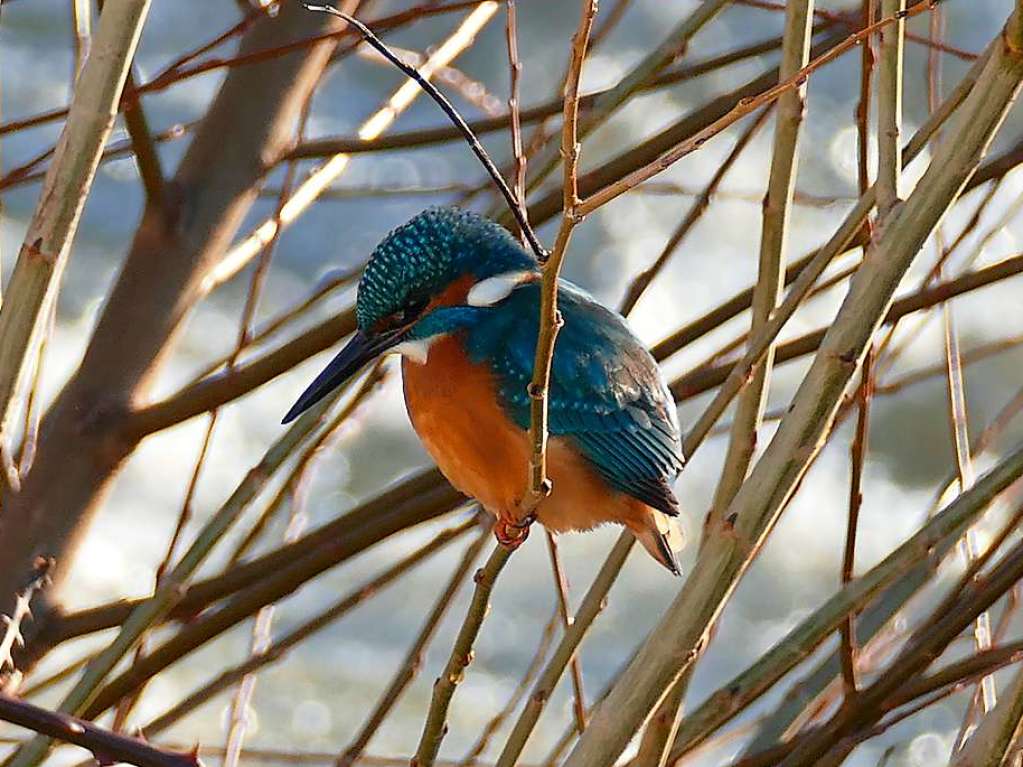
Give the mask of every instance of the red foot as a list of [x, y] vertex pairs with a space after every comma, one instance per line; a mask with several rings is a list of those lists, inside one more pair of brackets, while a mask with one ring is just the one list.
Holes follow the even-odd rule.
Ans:
[[535, 520], [535, 515], [531, 515], [520, 521], [515, 521], [498, 518], [494, 525], [494, 534], [499, 544], [512, 551], [518, 548], [528, 537], [530, 527]]

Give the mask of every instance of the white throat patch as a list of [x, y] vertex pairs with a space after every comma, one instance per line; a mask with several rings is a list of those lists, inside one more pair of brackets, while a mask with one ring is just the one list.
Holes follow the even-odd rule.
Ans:
[[407, 340], [393, 347], [391, 351], [399, 354], [420, 365], [425, 364], [428, 359], [429, 351], [431, 344], [441, 336], [436, 335], [423, 339]]
[[501, 273], [483, 280], [474, 285], [467, 294], [467, 305], [478, 307], [486, 307], [494, 305], [509, 296], [512, 291], [520, 285], [534, 279], [535, 272], [526, 270]]

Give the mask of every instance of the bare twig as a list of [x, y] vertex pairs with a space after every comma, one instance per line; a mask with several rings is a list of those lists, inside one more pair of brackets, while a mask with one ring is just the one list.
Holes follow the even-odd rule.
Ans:
[[396, 704], [423, 664], [423, 656], [439, 625], [460, 589], [489, 536], [489, 529], [485, 529], [466, 548], [460, 560], [448, 581], [447, 585], [440, 593], [411, 647], [361, 729], [336, 760], [337, 767], [349, 767], [358, 761], [374, 735]]
[[[557, 604], [563, 627], [566, 632], [570, 629], [573, 621], [568, 601], [568, 583], [561, 560], [556, 537], [549, 531], [545, 531], [547, 547], [553, 575], [557, 599]], [[572, 657], [570, 672], [573, 689], [573, 711], [578, 731], [582, 732], [586, 725], [586, 708], [582, 669], [578, 654]]]
[[816, 70], [835, 59], [862, 41], [866, 37], [880, 29], [928, 10], [932, 0], [920, 0], [910, 8], [895, 16], [886, 17], [850, 36], [812, 61], [792, 76], [756, 96], [742, 99], [726, 114], [692, 136], [662, 154], [653, 161], [588, 196], [579, 202], [578, 213], [585, 216], [663, 171], [685, 156], [700, 148], [704, 143], [743, 117], [776, 100], [784, 93], [799, 87]]
[[[13, 615], [1, 615], [0, 619], [5, 626], [3, 633], [0, 637], [0, 683], [6, 677], [13, 677], [17, 671], [13, 653], [14, 647], [24, 645], [21, 632], [21, 625], [24, 620], [31, 617], [31, 601], [35, 593], [47, 585], [53, 561], [41, 559], [37, 562], [36, 571], [32, 579], [22, 592], [17, 595]], [[7, 687], [3, 683], [0, 688]]]
[[92, 752], [97, 763], [104, 764], [124, 762], [142, 767], [202, 767], [197, 752], [174, 752], [150, 745], [139, 739], [123, 736], [98, 727], [91, 722], [46, 710], [35, 705], [0, 693], [0, 719], [34, 731], [39, 734], [77, 745]]
[[497, 761], [496, 767], [513, 767], [519, 763], [519, 759], [559, 679], [577, 650], [586, 633], [601, 610], [608, 593], [615, 582], [636, 539], [630, 534], [624, 532], [618, 539], [584, 597], [570, 629], [566, 631], [547, 664], [535, 683], [524, 708], [517, 719]]
[[489, 598], [497, 578], [510, 556], [512, 550], [500, 545], [496, 545], [485, 566], [479, 569], [474, 578], [476, 586], [466, 617], [460, 628], [449, 657], [439, 677], [435, 681], [429, 710], [415, 755], [411, 761], [412, 767], [431, 767], [435, 764], [443, 739], [447, 732], [447, 713], [452, 698], [457, 687], [463, 679], [465, 670], [474, 658], [473, 646], [489, 607]]
[[583, 0], [579, 25], [573, 37], [568, 77], [565, 85], [562, 142], [564, 169], [562, 188], [563, 210], [561, 222], [550, 257], [543, 267], [538, 338], [536, 346], [532, 378], [528, 388], [530, 403], [529, 441], [531, 452], [527, 485], [520, 512], [522, 519], [530, 519], [539, 504], [552, 490], [546, 467], [548, 403], [548, 390], [556, 337], [562, 321], [557, 305], [557, 298], [560, 272], [574, 228], [582, 219], [577, 215], [576, 206], [578, 202], [577, 175], [579, 148], [577, 137], [579, 83], [596, 8], [596, 1]]
[[878, 69], [878, 145], [879, 153], [877, 187], [878, 210], [879, 220], [883, 221], [900, 199], [901, 151], [900, 139], [902, 115], [902, 91], [905, 0], [880, 0], [881, 16], [898, 18], [895, 23], [880, 29], [880, 55]]
[[[851, 462], [851, 471], [847, 525], [841, 575], [843, 585], [852, 581], [854, 573], [859, 514], [863, 498], [862, 488], [863, 474], [869, 436], [869, 414], [873, 390], [873, 347], [867, 351], [863, 364], [860, 384], [857, 395], [858, 412], [855, 434], [850, 448]], [[841, 654], [844, 689], [844, 698], [851, 699], [857, 691], [855, 615], [851, 612], [841, 624]]]
[[[365, 25], [356, 19], [329, 6], [315, 5], [304, 3], [305, 7], [313, 11], [329, 13], [343, 19], [357, 29], [371, 46], [410, 78], [438, 104], [448, 117], [459, 129], [468, 144], [496, 184], [535, 254], [542, 262], [546, 256], [546, 252], [529, 225], [519, 204], [500, 172], [465, 121], [440, 91], [417, 70], [407, 65], [397, 56]], [[488, 18], [497, 10], [497, 2], [480, 2], [477, 8], [478, 15]]]

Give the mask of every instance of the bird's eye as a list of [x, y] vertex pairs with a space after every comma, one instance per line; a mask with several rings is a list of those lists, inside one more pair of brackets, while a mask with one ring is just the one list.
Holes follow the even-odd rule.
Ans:
[[419, 317], [428, 304], [428, 300], [427, 299], [417, 300], [407, 305], [400, 313], [400, 324], [404, 325], [410, 323]]

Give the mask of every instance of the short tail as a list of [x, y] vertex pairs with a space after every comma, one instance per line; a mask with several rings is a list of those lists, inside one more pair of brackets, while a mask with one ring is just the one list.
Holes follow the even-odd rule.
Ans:
[[676, 555], [683, 548], [685, 541], [683, 532], [676, 518], [670, 517], [662, 512], [646, 507], [643, 519], [632, 521], [627, 525], [650, 555], [674, 575], [680, 576], [681, 572]]

